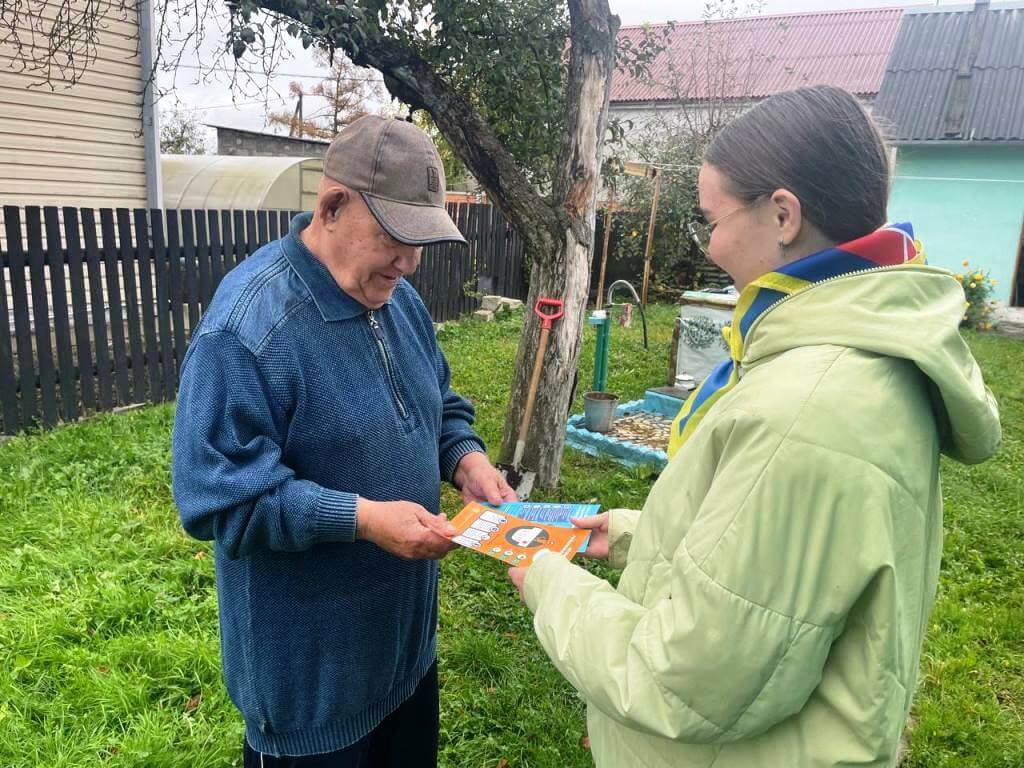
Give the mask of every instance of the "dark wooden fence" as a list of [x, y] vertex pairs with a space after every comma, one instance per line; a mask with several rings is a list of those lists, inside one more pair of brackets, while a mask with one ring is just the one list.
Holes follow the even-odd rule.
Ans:
[[[293, 212], [185, 210], [106, 209], [4, 206], [0, 238], [0, 434], [11, 434], [31, 426], [46, 426], [133, 404], [174, 399], [181, 365], [190, 335], [224, 275], [256, 249], [286, 233]], [[450, 206], [450, 210], [471, 246], [444, 245], [425, 248], [421, 265], [411, 280], [437, 322], [448, 320], [475, 309], [483, 292], [525, 298], [521, 241], [496, 210], [487, 205]]]

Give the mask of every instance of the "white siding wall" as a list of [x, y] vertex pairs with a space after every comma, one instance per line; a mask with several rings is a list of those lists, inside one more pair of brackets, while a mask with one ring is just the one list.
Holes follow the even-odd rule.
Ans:
[[[45, 84], [28, 87], [42, 80], [37, 73], [23, 72], [11, 44], [0, 43], [0, 205], [64, 205], [97, 207], [146, 206], [146, 182], [144, 140], [142, 133], [142, 82], [137, 19], [110, 18], [102, 22], [97, 51], [98, 57], [77, 85], [55, 82], [55, 91]], [[48, 29], [54, 17], [54, 0], [50, 0], [38, 24]], [[22, 41], [31, 40], [31, 32], [26, 28]]]

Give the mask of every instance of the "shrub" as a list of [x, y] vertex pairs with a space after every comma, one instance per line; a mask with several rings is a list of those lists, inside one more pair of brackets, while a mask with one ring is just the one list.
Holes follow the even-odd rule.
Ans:
[[966, 297], [965, 312], [960, 326], [978, 330], [987, 331], [993, 329], [992, 314], [996, 302], [990, 298], [993, 289], [997, 282], [989, 277], [989, 271], [979, 268], [971, 267], [969, 260], [963, 262], [964, 271], [954, 276], [962, 286]]

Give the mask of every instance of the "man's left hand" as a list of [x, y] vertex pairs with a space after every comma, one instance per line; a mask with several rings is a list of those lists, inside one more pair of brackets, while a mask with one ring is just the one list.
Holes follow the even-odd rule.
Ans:
[[519, 501], [516, 493], [508, 484], [505, 479], [490, 463], [486, 455], [481, 452], [474, 451], [463, 456], [456, 468], [453, 478], [454, 483], [461, 491], [463, 501], [468, 503], [473, 501], [498, 505], [502, 503]]

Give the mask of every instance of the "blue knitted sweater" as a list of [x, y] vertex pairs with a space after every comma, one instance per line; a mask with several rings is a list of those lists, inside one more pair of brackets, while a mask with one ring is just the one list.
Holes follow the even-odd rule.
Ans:
[[308, 214], [294, 220], [289, 235], [260, 249], [226, 276], [196, 330], [183, 364], [173, 435], [173, 492], [184, 528], [197, 539], [214, 540], [224, 677], [229, 693], [246, 720], [246, 736], [253, 749], [272, 754], [305, 755], [337, 750], [360, 739], [409, 696], [435, 659], [438, 566], [435, 562], [402, 560], [365, 541], [354, 541], [357, 498], [413, 501], [437, 514], [441, 479], [450, 480], [461, 456], [484, 448], [472, 428], [473, 406], [450, 390], [448, 364], [437, 346], [430, 317], [412, 286], [401, 280], [388, 304], [372, 313], [345, 293], [297, 237], [309, 220]]

